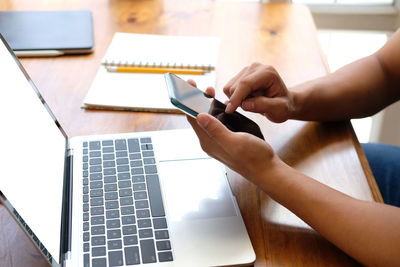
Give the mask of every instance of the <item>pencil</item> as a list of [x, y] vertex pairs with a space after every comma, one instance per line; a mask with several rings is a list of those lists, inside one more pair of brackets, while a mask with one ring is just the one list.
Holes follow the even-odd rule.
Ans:
[[110, 66], [112, 67], [107, 67], [108, 72], [122, 72], [143, 73], [168, 73], [168, 72], [176, 74], [187, 74], [202, 75], [204, 74], [204, 70], [198, 69], [193, 69], [173, 68], [167, 68], [147, 67], [124, 67]]

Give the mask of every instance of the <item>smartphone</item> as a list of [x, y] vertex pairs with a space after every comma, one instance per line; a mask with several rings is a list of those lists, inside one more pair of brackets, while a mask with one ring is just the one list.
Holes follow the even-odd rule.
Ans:
[[252, 134], [264, 140], [264, 138], [259, 127], [255, 122], [243, 115], [237, 112], [236, 111], [230, 114], [225, 113], [226, 105], [215, 99], [209, 96], [199, 89], [191, 85], [176, 75], [171, 73], [166, 73], [165, 77], [171, 103], [185, 113], [195, 118], [200, 113], [206, 113], [210, 114], [219, 120], [229, 129], [234, 132], [244, 132]]

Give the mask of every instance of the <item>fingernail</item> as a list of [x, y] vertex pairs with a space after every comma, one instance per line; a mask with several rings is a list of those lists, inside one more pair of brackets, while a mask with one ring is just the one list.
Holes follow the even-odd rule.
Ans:
[[255, 106], [253, 101], [244, 101], [242, 104], [243, 109], [248, 110], [253, 110]]
[[208, 117], [209, 116], [204, 116], [200, 114], [200, 115], [197, 116], [197, 121], [199, 125], [203, 128], [206, 128], [210, 120]]
[[225, 110], [226, 113], [230, 113], [232, 108], [232, 105], [229, 101], [228, 103]]

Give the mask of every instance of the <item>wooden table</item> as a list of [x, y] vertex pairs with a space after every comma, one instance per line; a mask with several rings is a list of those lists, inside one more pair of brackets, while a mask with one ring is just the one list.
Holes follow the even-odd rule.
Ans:
[[[217, 68], [217, 94], [222, 95], [221, 87], [244, 66], [256, 61], [275, 66], [289, 86], [327, 73], [328, 69], [317, 40], [316, 31], [310, 12], [306, 7], [298, 5], [237, 2], [194, 1], [116, 0], [42, 0], [38, 1], [20, 0], [3, 0], [0, 4], [0, 10], [41, 10], [88, 9], [93, 12], [96, 50], [92, 55], [51, 58], [22, 59], [23, 64], [65, 130], [69, 136], [181, 128], [189, 128], [184, 115], [99, 111], [86, 111], [80, 108], [83, 99], [92, 81], [111, 38], [115, 31], [175, 35], [215, 35], [221, 38], [221, 46]], [[283, 160], [295, 168], [339, 190], [358, 198], [373, 201], [382, 201], [380, 194], [357, 139], [349, 122], [324, 123], [291, 121], [281, 124], [275, 124], [258, 115], [251, 115], [261, 126], [267, 140]], [[233, 172], [229, 172], [230, 183], [237, 199], [257, 256], [256, 266], [349, 266], [358, 264], [322, 237], [289, 211], [272, 200], [258, 188]], [[4, 208], [0, 204], [0, 266], [47, 266], [40, 255]]]

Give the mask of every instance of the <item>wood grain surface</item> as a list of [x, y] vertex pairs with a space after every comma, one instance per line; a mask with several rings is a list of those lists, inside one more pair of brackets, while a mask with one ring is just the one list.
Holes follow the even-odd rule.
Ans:
[[[87, 9], [93, 12], [95, 43], [95, 51], [92, 55], [21, 59], [22, 63], [66, 132], [70, 136], [182, 128], [189, 128], [184, 115], [175, 115], [137, 112], [89, 111], [81, 109], [81, 104], [115, 31], [175, 35], [211, 35], [220, 37], [221, 45], [217, 69], [217, 96], [223, 97], [222, 86], [243, 67], [255, 61], [275, 66], [288, 86], [328, 73], [328, 69], [317, 40], [316, 29], [309, 11], [305, 6], [277, 3], [195, 1], [117, 0], [3, 0], [0, 4], [0, 10], [56, 10]], [[327, 123], [291, 121], [280, 124], [271, 123], [261, 116], [248, 114], [260, 124], [267, 140], [282, 159], [291, 166], [328, 185], [357, 198], [372, 201], [382, 201], [380, 194], [359, 143], [349, 121]], [[242, 177], [230, 171], [229, 178], [257, 256], [254, 266], [354, 266], [358, 264], [317, 233], [292, 213], [269, 198], [265, 193]], [[46, 266], [45, 262], [38, 252], [2, 205], [0, 205], [0, 266]]]

